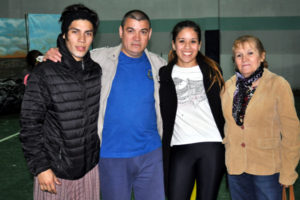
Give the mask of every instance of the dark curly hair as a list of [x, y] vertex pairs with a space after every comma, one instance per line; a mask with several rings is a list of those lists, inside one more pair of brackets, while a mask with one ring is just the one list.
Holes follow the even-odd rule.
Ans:
[[82, 4], [72, 4], [74, 5], [67, 6], [63, 11], [59, 20], [60, 23], [61, 21], [61, 30], [62, 34], [64, 34], [68, 32], [68, 29], [71, 23], [75, 20], [81, 19], [90, 21], [91, 22], [93, 26], [93, 30], [94, 34], [96, 34], [98, 27], [100, 21], [96, 12], [88, 8]]

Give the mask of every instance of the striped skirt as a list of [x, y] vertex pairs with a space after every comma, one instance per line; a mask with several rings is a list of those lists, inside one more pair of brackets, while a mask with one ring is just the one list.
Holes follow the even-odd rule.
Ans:
[[41, 191], [38, 181], [37, 177], [34, 177], [34, 200], [99, 200], [100, 198], [100, 185], [99, 176], [98, 163], [93, 169], [88, 172], [85, 176], [77, 180], [72, 180], [58, 179], [61, 183], [61, 185], [56, 185], [56, 188], [57, 194], [53, 194], [45, 191]]

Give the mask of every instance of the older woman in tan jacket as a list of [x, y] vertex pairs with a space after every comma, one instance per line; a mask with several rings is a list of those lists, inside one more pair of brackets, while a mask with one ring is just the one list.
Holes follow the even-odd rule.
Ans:
[[265, 59], [265, 50], [260, 40], [253, 36], [241, 36], [234, 41], [233, 48], [233, 59], [236, 65], [236, 74], [225, 83], [225, 91], [221, 94], [223, 111], [225, 119], [225, 137], [223, 141], [226, 149], [226, 162], [230, 191], [232, 200], [281, 200], [281, 185], [293, 185], [298, 176], [295, 170], [299, 161], [300, 151], [300, 130], [299, 122], [294, 105], [294, 98], [289, 83], [283, 78], [269, 71]]

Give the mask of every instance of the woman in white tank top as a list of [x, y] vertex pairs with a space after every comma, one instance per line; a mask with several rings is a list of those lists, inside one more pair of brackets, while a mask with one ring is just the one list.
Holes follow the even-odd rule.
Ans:
[[199, 26], [193, 21], [183, 21], [176, 24], [172, 32], [172, 50], [169, 55], [169, 61], [168, 65], [161, 68], [159, 73], [160, 77], [160, 104], [163, 123], [163, 149], [165, 181], [165, 189], [168, 200], [181, 200], [190, 199], [195, 180], [197, 184], [197, 199], [206, 200], [215, 200], [217, 197], [219, 186], [225, 171], [224, 156], [224, 147], [222, 143], [224, 123], [224, 119], [222, 113], [220, 97], [220, 91], [224, 84], [221, 70], [217, 64], [211, 59], [205, 56], [200, 52], [201, 44], [201, 31]]

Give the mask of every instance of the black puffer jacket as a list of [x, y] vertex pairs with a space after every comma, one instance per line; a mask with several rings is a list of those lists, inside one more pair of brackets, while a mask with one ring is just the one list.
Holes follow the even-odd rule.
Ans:
[[81, 178], [98, 163], [100, 143], [97, 131], [97, 124], [101, 84], [101, 76], [102, 72], [100, 66], [91, 59], [89, 53], [86, 54], [83, 61], [77, 62], [66, 49], [64, 41], [60, 35], [58, 38], [58, 46], [62, 55], [62, 63], [56, 63], [49, 61], [42, 63], [34, 70], [30, 76], [23, 100], [21, 112], [21, 126], [20, 139], [22, 143], [24, 154], [30, 170], [35, 176], [48, 169], [52, 169], [57, 177], [70, 180]]

